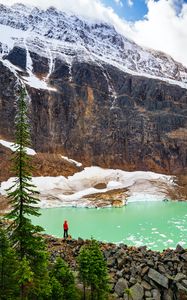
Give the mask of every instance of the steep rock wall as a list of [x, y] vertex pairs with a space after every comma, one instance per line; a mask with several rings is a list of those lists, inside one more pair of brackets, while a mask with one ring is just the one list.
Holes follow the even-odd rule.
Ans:
[[[184, 173], [187, 167], [187, 90], [175, 85], [168, 84], [162, 81], [139, 76], [134, 76], [123, 72], [113, 66], [75, 61], [71, 66], [59, 59], [55, 61], [54, 67], [49, 79], [50, 86], [56, 87], [56, 91], [40, 90], [27, 86], [28, 93], [30, 97], [30, 112], [32, 123], [32, 132], [33, 144], [36, 151], [51, 152], [61, 152], [88, 165], [98, 165], [106, 167], [133, 170], [138, 169], [177, 174]], [[0, 133], [5, 137], [11, 136], [13, 127], [14, 111], [13, 101], [15, 97], [13, 88], [15, 77], [8, 69], [1, 64], [0, 79], [5, 88], [0, 90], [0, 114], [1, 118], [0, 125]], [[40, 77], [45, 76], [46, 62], [40, 57], [42, 68], [38, 66], [36, 70]]]

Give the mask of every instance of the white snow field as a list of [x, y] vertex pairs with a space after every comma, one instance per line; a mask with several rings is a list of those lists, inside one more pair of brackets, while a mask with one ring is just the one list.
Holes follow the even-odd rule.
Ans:
[[[88, 199], [82, 197], [84, 196], [94, 194], [94, 193], [110, 191], [116, 189], [123, 188], [127, 188], [127, 198], [128, 202], [141, 201], [162, 201], [166, 196], [165, 191], [160, 187], [164, 185], [170, 186], [174, 183], [172, 177], [152, 172], [136, 171], [132, 172], [128, 172], [116, 169], [105, 169], [95, 166], [91, 167], [87, 167], [82, 171], [75, 174], [67, 178], [63, 176], [53, 177], [33, 177], [33, 183], [36, 185], [37, 189], [40, 193], [40, 202], [39, 206], [44, 208], [49, 207], [71, 206], [82, 207], [90, 207], [90, 203]], [[7, 181], [1, 183], [0, 193], [4, 195], [7, 193], [4, 191], [12, 185], [15, 178], [11, 178]], [[97, 190], [99, 189], [93, 187], [99, 183], [106, 183], [106, 188]]]

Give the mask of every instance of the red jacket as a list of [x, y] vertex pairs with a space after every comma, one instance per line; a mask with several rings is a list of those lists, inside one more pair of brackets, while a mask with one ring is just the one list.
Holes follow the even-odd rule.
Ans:
[[66, 220], [63, 225], [64, 230], [68, 230], [68, 224]]

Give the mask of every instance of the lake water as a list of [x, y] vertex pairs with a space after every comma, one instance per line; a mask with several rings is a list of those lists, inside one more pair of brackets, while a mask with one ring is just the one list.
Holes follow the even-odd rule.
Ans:
[[162, 250], [169, 247], [174, 248], [178, 243], [187, 248], [187, 202], [136, 202], [134, 203], [130, 203], [126, 206], [121, 208], [103, 208], [99, 209], [75, 208], [59, 208], [41, 209], [41, 216], [38, 218], [32, 218], [34, 223], [42, 226], [47, 234], [51, 234], [57, 237], [63, 237], [63, 223], [66, 218], [69, 224], [69, 234], [74, 238], [80, 237], [89, 239], [93, 237], [98, 240], [117, 243], [123, 243], [136, 246], [145, 245], [154, 250]]

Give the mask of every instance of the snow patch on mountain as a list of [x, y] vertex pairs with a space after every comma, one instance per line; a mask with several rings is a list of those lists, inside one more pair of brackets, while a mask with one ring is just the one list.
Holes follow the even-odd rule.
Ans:
[[71, 159], [66, 156], [61, 156], [62, 158], [63, 159], [71, 163], [76, 165], [77, 167], [81, 167], [82, 165], [82, 163], [78, 162], [75, 160]]
[[[16, 148], [17, 145], [11, 142], [10, 142], [0, 139], [0, 144], [4, 146], [5, 147], [9, 148], [11, 151], [15, 152]], [[36, 155], [36, 154], [35, 150], [32, 149], [27, 147], [26, 149], [26, 153], [29, 155]]]
[[13, 65], [12, 63], [5, 59], [2, 59], [16, 46], [23, 47], [26, 51], [26, 70], [27, 74], [21, 76], [24, 82], [34, 88], [39, 89], [55, 90], [57, 89], [51, 87], [47, 84], [47, 80], [42, 80], [35, 75], [32, 71], [33, 67], [32, 66], [32, 60], [29, 51], [29, 45], [28, 40], [30, 39], [30, 35], [29, 32], [27, 32], [17, 29], [9, 27], [4, 25], [0, 25], [0, 61], [6, 66], [17, 76], [17, 73], [22, 72], [22, 68], [21, 70], [18, 66]]
[[[5, 59], [7, 54], [16, 46], [26, 49], [27, 59], [27, 64], [26, 69], [28, 74], [28, 78], [24, 78], [28, 84], [37, 88], [48, 88], [48, 82], [53, 71], [55, 58], [62, 60], [71, 66], [74, 61], [84, 61], [99, 64], [110, 64], [125, 72], [135, 75], [144, 76], [157, 79], [161, 79], [171, 84], [177, 84], [187, 89], [187, 68], [173, 60], [169, 55], [140, 47], [132, 41], [121, 35], [112, 26], [102, 22], [95, 23], [73, 15], [69, 15], [56, 9], [51, 7], [46, 10], [42, 10], [35, 7], [27, 7], [23, 5], [14, 5], [10, 8], [0, 4], [0, 58]], [[36, 83], [36, 78], [32, 71], [32, 59], [29, 55], [30, 51], [48, 59], [49, 68], [49, 72], [45, 78]]]
[[[159, 186], [164, 184], [169, 187], [173, 184], [173, 177], [151, 172], [138, 171], [132, 172], [128, 172], [117, 169], [105, 169], [95, 166], [93, 167], [87, 167], [82, 171], [74, 174], [74, 175], [67, 178], [63, 176], [53, 177], [33, 177], [33, 184], [36, 186], [40, 193], [40, 207], [56, 207], [65, 206], [88, 207], [93, 206], [85, 196], [89, 195], [93, 195], [97, 193], [101, 193], [117, 189], [127, 188], [128, 192], [128, 202], [141, 201], [161, 201], [165, 199], [166, 195], [166, 190], [162, 190]], [[2, 195], [6, 195], [6, 189], [13, 185], [15, 178], [10, 178], [7, 182], [2, 182], [0, 192]], [[95, 186], [101, 183], [105, 183], [106, 187], [98, 190]]]

